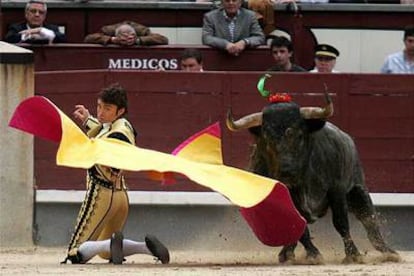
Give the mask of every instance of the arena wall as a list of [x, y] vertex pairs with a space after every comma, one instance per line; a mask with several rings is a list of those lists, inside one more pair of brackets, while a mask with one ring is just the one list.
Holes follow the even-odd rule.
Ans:
[[[267, 84], [268, 89], [290, 92], [300, 105], [319, 105], [323, 103], [324, 83], [334, 99], [335, 113], [332, 121], [350, 133], [356, 141], [367, 176], [367, 183], [381, 217], [381, 228], [388, 241], [398, 250], [412, 250], [414, 246], [412, 235], [413, 225], [413, 165], [412, 161], [414, 129], [413, 119], [414, 81], [408, 76], [341, 74], [330, 75], [320, 74], [281, 74], [274, 74]], [[69, 115], [77, 102], [93, 107], [97, 90], [116, 80], [129, 91], [130, 105], [130, 118], [139, 131], [138, 146], [169, 152], [187, 137], [215, 121], [223, 123], [226, 110], [231, 106], [236, 117], [259, 110], [265, 102], [256, 91], [256, 81], [261, 76], [261, 72], [208, 72], [200, 73], [94, 70], [90, 71], [40, 72], [36, 74], [36, 94], [48, 97]], [[238, 209], [219, 195], [183, 179], [177, 185], [165, 186], [149, 181], [141, 173], [130, 173], [128, 177], [132, 210], [125, 230], [126, 236], [141, 240], [146, 233], [155, 233], [173, 249], [214, 250], [274, 250], [259, 243], [239, 214]], [[68, 242], [84, 190], [84, 171], [59, 167], [54, 164], [55, 144], [35, 139], [36, 214], [36, 244], [48, 246], [61, 246]], [[250, 140], [247, 133], [232, 134], [222, 128], [224, 163], [241, 168], [246, 168]], [[329, 215], [311, 227], [315, 241], [325, 250], [338, 250], [339, 254], [343, 253], [341, 240], [331, 225]], [[351, 216], [352, 232], [362, 250], [372, 250], [359, 223]]]

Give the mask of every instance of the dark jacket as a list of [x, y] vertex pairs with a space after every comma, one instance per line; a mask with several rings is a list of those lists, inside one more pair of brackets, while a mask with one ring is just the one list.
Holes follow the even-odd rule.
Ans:
[[[307, 70], [306, 70], [300, 66], [292, 63], [291, 69], [288, 71], [286, 72], [307, 72]], [[279, 71], [281, 72], [286, 71], [279, 67], [280, 66], [274, 65], [276, 66], [273, 66], [266, 71]]]
[[[50, 41], [46, 40], [31, 40], [21, 41], [21, 36], [20, 32], [27, 29], [27, 24], [28, 23], [24, 22], [22, 23], [12, 24], [9, 28], [4, 40], [7, 42], [12, 43], [19, 43], [21, 42], [33, 44], [46, 44]], [[66, 42], [66, 38], [64, 34], [60, 32], [57, 25], [48, 24], [44, 24], [42, 27], [46, 28], [54, 32], [55, 33], [55, 37], [53, 41], [53, 43], [62, 43]]]

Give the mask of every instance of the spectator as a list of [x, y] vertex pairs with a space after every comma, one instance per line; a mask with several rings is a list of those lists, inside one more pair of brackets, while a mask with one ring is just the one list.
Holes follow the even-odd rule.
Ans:
[[404, 31], [404, 36], [403, 40], [405, 47], [404, 49], [400, 51], [390, 55], [386, 58], [384, 63], [381, 69], [381, 73], [410, 74], [414, 74], [414, 25], [406, 27]]
[[189, 49], [185, 49], [181, 55], [180, 60], [181, 71], [196, 72], [203, 72], [203, 64], [202, 55], [200, 51], [196, 49], [192, 48], [187, 48]]
[[113, 44], [125, 46], [139, 45], [143, 45], [147, 46], [152, 45], [164, 45], [168, 44], [168, 38], [160, 34], [152, 33], [149, 28], [138, 23], [130, 21], [126, 21], [118, 23], [111, 25], [103, 26], [100, 32], [87, 35], [84, 41], [87, 43], [93, 43], [106, 45], [109, 44]]
[[[274, 7], [273, 9], [274, 4], [279, 3], [280, 0], [242, 0], [242, 7], [247, 8], [255, 12], [256, 17], [258, 20], [259, 24], [262, 28], [265, 35], [268, 35], [275, 30], [274, 11]], [[213, 3], [214, 8], [218, 8], [222, 7], [221, 0], [198, 0], [195, 2], [206, 2]]]
[[66, 41], [65, 35], [61, 33], [56, 25], [46, 24], [45, 23], [47, 11], [47, 6], [45, 2], [38, 0], [31, 0], [26, 4], [25, 11], [25, 17], [26, 21], [24, 22], [13, 24], [9, 27], [8, 31], [5, 37], [5, 41], [11, 43], [19, 43], [42, 44], [61, 43]]
[[306, 70], [298, 65], [291, 62], [291, 60], [293, 53], [293, 48], [292, 44], [290, 40], [283, 36], [275, 36], [272, 41], [270, 47], [271, 53], [275, 61], [275, 65], [268, 69], [268, 71], [274, 71], [297, 72], [306, 72]]
[[336, 59], [340, 54], [338, 50], [334, 47], [330, 45], [326, 44], [320, 44], [315, 47], [315, 59], [314, 57], [315, 64], [315, 68], [310, 71], [311, 72], [328, 73], [338, 73], [338, 71], [334, 70], [334, 68], [336, 64]]
[[263, 32], [253, 11], [241, 7], [242, 0], [222, 0], [222, 8], [216, 9], [209, 12], [204, 15], [202, 33], [202, 38], [203, 44], [220, 49], [225, 50], [232, 55], [237, 56], [248, 47], [252, 48], [264, 44], [265, 40]]

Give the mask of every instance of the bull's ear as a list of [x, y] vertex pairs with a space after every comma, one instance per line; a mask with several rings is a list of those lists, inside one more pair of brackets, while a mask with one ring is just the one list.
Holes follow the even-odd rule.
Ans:
[[309, 132], [313, 132], [319, 130], [325, 126], [326, 121], [321, 119], [307, 119], [305, 120], [306, 124], [307, 128], [308, 128]]

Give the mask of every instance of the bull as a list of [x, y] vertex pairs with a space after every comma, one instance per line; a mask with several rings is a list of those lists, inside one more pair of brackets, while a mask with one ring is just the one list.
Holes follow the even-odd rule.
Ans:
[[[309, 225], [325, 215], [331, 209], [333, 225], [342, 238], [344, 245], [345, 256], [343, 263], [363, 263], [363, 257], [351, 238], [348, 216], [348, 211], [352, 212], [363, 225], [367, 233], [369, 240], [375, 249], [383, 253], [384, 261], [400, 261], [399, 254], [388, 246], [381, 235], [375, 210], [365, 183], [363, 169], [361, 165], [356, 147], [351, 137], [332, 123], [325, 120], [333, 114], [333, 104], [329, 94], [325, 91], [325, 96], [327, 103], [324, 107], [302, 107], [286, 98], [272, 102], [264, 107], [262, 111], [234, 120], [230, 109], [227, 115], [226, 124], [231, 131], [238, 131], [244, 129], [249, 129], [255, 140], [250, 158], [249, 170], [260, 175], [276, 179], [286, 184], [296, 207]], [[306, 253], [306, 261], [311, 264], [323, 263], [322, 255], [313, 243], [307, 226], [299, 241], [304, 246]], [[294, 251], [298, 243], [294, 243], [283, 247], [278, 256], [280, 262], [295, 261]]]

